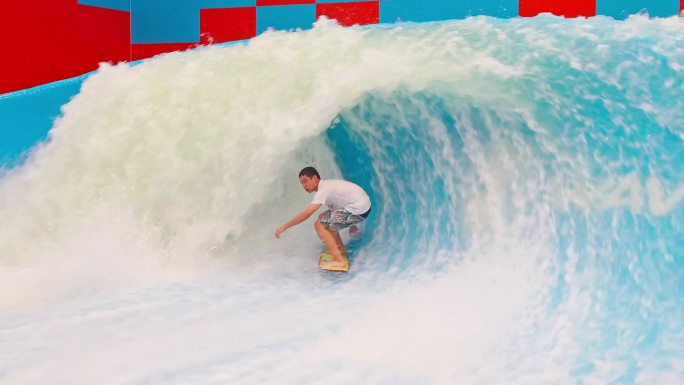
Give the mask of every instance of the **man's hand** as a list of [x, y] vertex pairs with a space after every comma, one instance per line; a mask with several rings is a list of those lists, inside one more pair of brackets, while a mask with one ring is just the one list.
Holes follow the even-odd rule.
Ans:
[[275, 232], [275, 237], [279, 238], [281, 234], [289, 228], [294, 226], [302, 222], [311, 216], [311, 214], [317, 210], [322, 204], [310, 204], [305, 210], [298, 214], [288, 222], [282, 226]]
[[283, 227], [278, 228], [275, 233], [276, 238], [280, 238], [280, 236], [287, 228], [285, 226], [281, 226]]

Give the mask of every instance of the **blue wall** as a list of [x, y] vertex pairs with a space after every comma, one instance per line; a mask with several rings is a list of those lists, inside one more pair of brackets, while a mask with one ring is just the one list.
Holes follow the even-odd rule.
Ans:
[[515, 17], [518, 16], [518, 0], [479, 1], [475, 0], [459, 1], [429, 0], [416, 1], [414, 0], [389, 0], [380, 2], [380, 23], [394, 23], [398, 21], [414, 21], [418, 22], [466, 18], [470, 16], [483, 15], [505, 18]]
[[10, 166], [22, 159], [22, 155], [38, 142], [46, 138], [55, 118], [59, 117], [61, 106], [65, 104], [75, 95], [79, 92], [82, 82], [88, 75], [82, 76], [38, 87], [7, 94], [0, 95], [0, 119], [2, 123], [2, 129], [0, 129], [0, 165]]
[[605, 0], [597, 0], [596, 5], [596, 10], [598, 15], [612, 16], [616, 19], [625, 19], [630, 15], [645, 11], [652, 17], [667, 17], [679, 14], [680, 4], [680, 0], [633, 0], [627, 1]]

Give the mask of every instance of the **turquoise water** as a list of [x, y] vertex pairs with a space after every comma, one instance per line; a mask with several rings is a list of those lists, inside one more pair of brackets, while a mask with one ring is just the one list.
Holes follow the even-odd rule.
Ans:
[[[265, 33], [245, 46], [215, 47], [167, 55], [133, 67], [106, 67], [88, 80], [51, 131], [49, 141], [36, 148], [24, 165], [3, 176], [0, 187], [0, 287], [0, 303], [9, 315], [0, 317], [0, 382], [29, 383], [51, 364], [63, 367], [50, 383], [301, 383], [444, 384], [678, 384], [684, 380], [684, 24], [681, 19], [564, 19], [545, 16], [532, 19], [473, 18], [463, 21], [344, 29], [323, 21], [310, 31]], [[373, 211], [357, 239], [345, 234], [356, 254], [351, 272], [341, 280], [316, 271], [319, 244], [308, 222], [275, 239], [272, 233], [312, 199], [298, 186], [297, 171], [314, 164], [325, 177], [343, 177], [364, 186], [373, 200]], [[71, 373], [84, 359], [91, 365], [84, 377]], [[82, 336], [104, 342], [95, 347]]]

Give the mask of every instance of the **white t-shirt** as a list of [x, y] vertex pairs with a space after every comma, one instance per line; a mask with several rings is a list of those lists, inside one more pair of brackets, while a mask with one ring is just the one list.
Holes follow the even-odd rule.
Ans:
[[343, 180], [329, 179], [319, 181], [318, 189], [313, 199], [312, 204], [324, 204], [332, 211], [343, 209], [353, 214], [358, 215], [365, 213], [370, 209], [371, 203], [367, 193], [359, 186], [353, 183]]

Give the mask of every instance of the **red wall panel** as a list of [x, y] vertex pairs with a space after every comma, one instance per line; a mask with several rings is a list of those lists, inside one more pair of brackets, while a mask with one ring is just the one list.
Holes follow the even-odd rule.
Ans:
[[116, 62], [130, 60], [130, 14], [126, 12], [89, 6], [78, 5], [75, 0], [42, 0], [38, 3], [22, 0], [3, 1], [0, 12], [0, 36], [5, 37], [3, 58], [0, 62], [0, 93], [9, 92], [79, 75], [96, 69], [99, 62], [106, 61]]
[[316, 0], [257, 0], [257, 6], [263, 6], [282, 5], [286, 5], [307, 4], [311, 4], [315, 3]]
[[201, 44], [218, 43], [231, 41], [248, 39], [256, 35], [256, 7], [241, 7], [237, 8], [205, 9], [200, 10], [200, 32]]
[[138, 60], [152, 57], [159, 54], [177, 51], [181, 51], [197, 47], [200, 43], [157, 43], [153, 44], [131, 44], [131, 54], [132, 60]]
[[331, 19], [336, 19], [342, 26], [349, 26], [357, 24], [361, 25], [368, 24], [374, 24], [379, 22], [379, 4], [376, 0], [371, 2], [354, 2], [332, 3], [323, 3], [317, 4], [316, 9], [317, 13], [316, 17], [326, 16]]
[[577, 0], [573, 1], [559, 0], [520, 0], [519, 5], [519, 16], [530, 17], [535, 16], [541, 13], [551, 13], [558, 16], [571, 17], [588, 17], [596, 15], [596, 0]]

